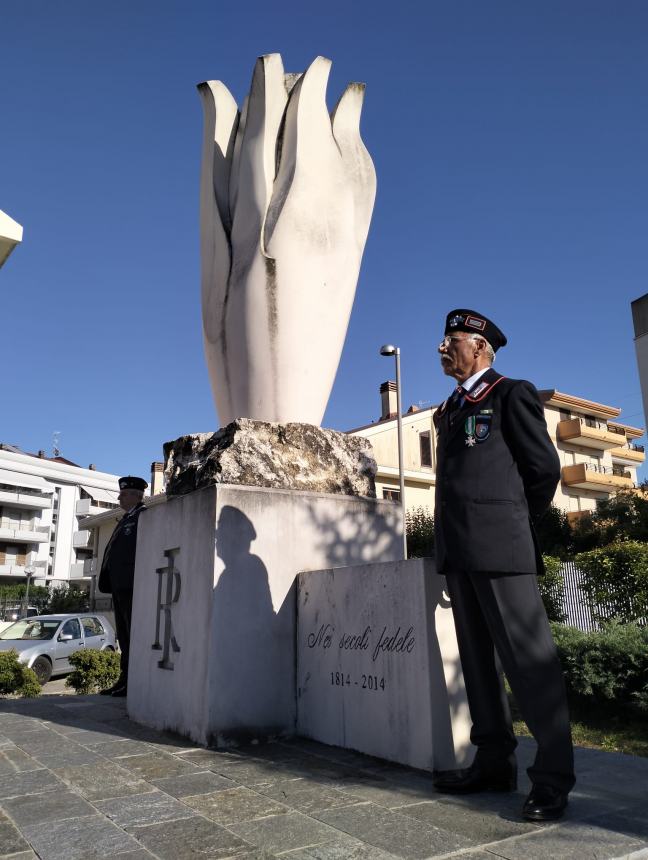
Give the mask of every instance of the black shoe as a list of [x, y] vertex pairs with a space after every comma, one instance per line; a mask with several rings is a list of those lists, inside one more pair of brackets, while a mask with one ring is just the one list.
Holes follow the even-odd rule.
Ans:
[[530, 821], [553, 821], [561, 818], [568, 804], [568, 797], [567, 793], [553, 786], [542, 784], [535, 784], [525, 801], [522, 812], [523, 818]]
[[486, 791], [510, 792], [517, 789], [517, 764], [507, 762], [498, 766], [486, 766], [474, 764], [465, 770], [442, 772], [437, 773], [433, 779], [436, 790], [443, 793], [465, 794]]
[[123, 685], [118, 687], [111, 692], [112, 697], [127, 697], [127, 685]]

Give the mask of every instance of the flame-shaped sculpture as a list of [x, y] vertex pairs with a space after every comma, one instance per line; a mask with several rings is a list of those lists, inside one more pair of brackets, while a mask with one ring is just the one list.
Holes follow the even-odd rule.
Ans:
[[359, 126], [365, 85], [350, 83], [330, 116], [324, 99], [331, 61], [318, 56], [304, 74], [285, 74], [279, 53], [260, 57], [255, 66], [250, 91], [240, 112], [232, 95], [220, 80], [199, 84], [205, 115], [201, 185], [202, 312], [205, 349], [211, 384], [221, 425], [240, 417], [269, 421], [320, 424], [330, 395], [344, 343], [375, 197], [376, 179], [373, 163], [360, 137]]

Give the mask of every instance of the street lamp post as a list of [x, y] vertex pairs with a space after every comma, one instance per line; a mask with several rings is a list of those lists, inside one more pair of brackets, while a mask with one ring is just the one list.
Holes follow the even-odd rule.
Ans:
[[25, 567], [26, 587], [24, 598], [23, 613], [22, 611], [23, 616], [27, 616], [29, 603], [29, 591], [31, 579], [35, 572], [35, 568], [30, 564]]
[[407, 545], [405, 501], [404, 459], [403, 454], [402, 416], [401, 397], [400, 349], [396, 346], [389, 344], [385, 344], [380, 349], [380, 354], [384, 356], [395, 356], [396, 376], [397, 412], [398, 461], [400, 493], [400, 497], [402, 513], [403, 541], [403, 546], [404, 558], [407, 559]]

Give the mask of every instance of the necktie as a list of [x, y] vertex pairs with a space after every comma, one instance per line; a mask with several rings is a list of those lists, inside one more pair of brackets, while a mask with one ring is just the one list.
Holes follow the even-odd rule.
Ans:
[[461, 385], [458, 385], [450, 399], [448, 411], [449, 420], [452, 422], [464, 401], [465, 391]]

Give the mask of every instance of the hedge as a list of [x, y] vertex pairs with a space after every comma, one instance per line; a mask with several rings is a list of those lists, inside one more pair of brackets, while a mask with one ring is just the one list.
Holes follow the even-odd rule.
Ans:
[[589, 600], [595, 618], [599, 621], [617, 620], [627, 622], [631, 622], [648, 618], [648, 544], [637, 541], [621, 541], [605, 547], [578, 554], [574, 560], [582, 575], [579, 585], [584, 594]]
[[562, 609], [565, 589], [564, 579], [561, 572], [561, 559], [555, 557], [544, 555], [545, 574], [537, 578], [538, 586], [549, 620], [563, 623], [566, 617]]
[[568, 691], [573, 695], [590, 699], [594, 702], [604, 700], [626, 705], [633, 705], [644, 712], [648, 712], [648, 628], [637, 625], [612, 622], [601, 632], [587, 633], [553, 622], [551, 627], [563, 668]]

